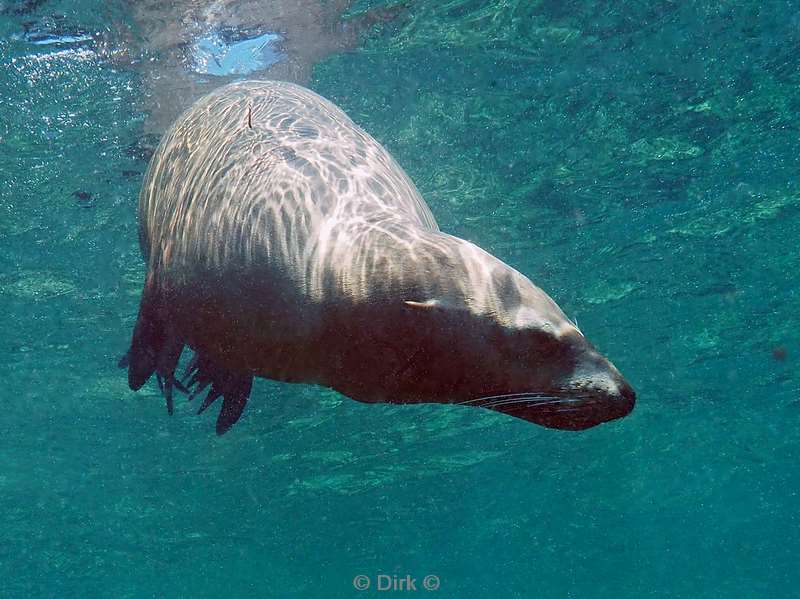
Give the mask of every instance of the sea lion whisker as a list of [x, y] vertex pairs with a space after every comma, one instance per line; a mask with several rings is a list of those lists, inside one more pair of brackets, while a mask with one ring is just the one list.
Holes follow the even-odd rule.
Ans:
[[563, 398], [549, 397], [544, 397], [540, 398], [519, 398], [515, 399], [498, 401], [485, 404], [481, 404], [481, 407], [492, 408], [510, 406], [518, 404], [523, 404], [527, 406], [539, 406], [554, 405], [566, 403], [573, 403], [578, 400], [572, 400]]
[[552, 391], [548, 392], [526, 392], [503, 394], [488, 396], [484, 396], [460, 402], [457, 405], [479, 405], [483, 407], [487, 403], [494, 402], [494, 400], [506, 400], [521, 399], [527, 401], [538, 398], [543, 399], [561, 399], [574, 400], [592, 398], [592, 393], [588, 391]]
[[483, 396], [468, 400], [457, 402], [460, 405], [467, 405], [473, 403], [484, 402], [497, 399], [501, 399], [521, 397], [551, 397], [553, 393], [547, 394], [535, 392], [521, 392], [517, 393], [513, 393]]
[[[587, 401], [583, 401], [577, 406], [577, 400], [568, 401], [563, 401], [551, 402], [547, 404], [533, 404], [539, 407], [542, 405], [547, 405], [551, 413], [559, 413], [559, 414], [582, 411], [585, 411], [595, 406], [598, 402], [591, 400]], [[530, 407], [530, 404], [523, 402], [512, 402], [501, 406], [504, 412], [512, 413], [523, 408]], [[492, 409], [499, 407], [492, 405]]]
[[524, 404], [530, 406], [535, 405], [542, 406], [560, 402], [559, 398], [549, 397], [534, 396], [532, 397], [522, 397], [507, 399], [494, 400], [479, 404], [472, 404], [478, 407], [488, 408], [493, 409], [500, 406], [519, 404]]
[[504, 411], [508, 411], [510, 412], [522, 408], [532, 407], [531, 405], [538, 407], [546, 407], [551, 408], [553, 412], [572, 412], [586, 409], [586, 404], [582, 403], [578, 406], [575, 401], [571, 402], [561, 400], [559, 401], [542, 402], [541, 404], [531, 404], [519, 401], [515, 402], [510, 402], [505, 404], [494, 405], [490, 408], [494, 409], [498, 407], [502, 407]]

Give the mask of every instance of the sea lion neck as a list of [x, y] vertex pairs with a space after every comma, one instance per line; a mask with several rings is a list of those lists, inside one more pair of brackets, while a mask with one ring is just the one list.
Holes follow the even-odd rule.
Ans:
[[327, 297], [334, 301], [356, 305], [410, 301], [422, 302], [434, 300], [454, 306], [465, 305], [472, 292], [471, 272], [475, 272], [475, 268], [461, 247], [466, 241], [423, 226], [411, 220], [387, 215], [381, 218], [355, 219], [346, 224], [332, 227], [330, 233], [321, 231], [311, 269], [315, 273], [310, 283], [318, 290], [320, 299]]
[[449, 234], [408, 223], [404, 224], [396, 223], [392, 241], [363, 247], [365, 254], [362, 262], [364, 278], [360, 283], [367, 301], [397, 302], [401, 301], [418, 308], [435, 308], [467, 312], [497, 326], [510, 329], [549, 327], [556, 332], [572, 330], [573, 325], [549, 295], [512, 267], [469, 241]]

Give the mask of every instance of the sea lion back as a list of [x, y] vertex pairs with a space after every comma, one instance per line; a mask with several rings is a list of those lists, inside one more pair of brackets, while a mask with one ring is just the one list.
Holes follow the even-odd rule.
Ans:
[[331, 102], [304, 88], [290, 83], [249, 81], [228, 85], [203, 98], [185, 112], [165, 135], [151, 161], [140, 196], [140, 238], [143, 254], [153, 267], [171, 270], [196, 266], [197, 261], [218, 267], [266, 260], [281, 268], [307, 261], [323, 221], [374, 222], [399, 218], [411, 220], [424, 228], [438, 229], [434, 217], [410, 179], [384, 148]]

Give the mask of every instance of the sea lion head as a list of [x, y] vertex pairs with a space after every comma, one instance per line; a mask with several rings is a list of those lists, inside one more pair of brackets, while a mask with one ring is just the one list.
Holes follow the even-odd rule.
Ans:
[[635, 392], [613, 364], [588, 341], [575, 325], [565, 318], [550, 318], [537, 323], [518, 327], [500, 326], [490, 347], [495, 354], [496, 365], [505, 364], [506, 385], [497, 385], [498, 392], [480, 396], [472, 403], [552, 428], [568, 430], [581, 430], [625, 416], [631, 412], [635, 403]]
[[[426, 264], [417, 259], [416, 270], [422, 278], [415, 287], [420, 296], [403, 301], [404, 311], [394, 313], [386, 326], [372, 329], [371, 335], [384, 337], [384, 346], [393, 345], [395, 352], [375, 352], [376, 360], [361, 356], [365, 367], [359, 375], [363, 381], [375, 372], [391, 395], [383, 401], [454, 403], [487, 408], [551, 428], [577, 431], [628, 415], [635, 405], [635, 392], [614, 365], [595, 348], [549, 296], [518, 271], [469, 242], [449, 236], [436, 242], [439, 249], [451, 246], [452, 251], [438, 252], [439, 257]], [[403, 356], [400, 360], [388, 358], [391, 354]], [[378, 311], [389, 313], [385, 305]], [[428, 258], [437, 252], [425, 252]]]

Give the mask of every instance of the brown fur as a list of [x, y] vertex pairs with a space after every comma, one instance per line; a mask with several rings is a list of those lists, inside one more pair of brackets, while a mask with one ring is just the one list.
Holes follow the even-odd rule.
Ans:
[[131, 349], [126, 359], [131, 387], [138, 389], [153, 372], [160, 376], [170, 405], [175, 366], [184, 344], [197, 352], [185, 386], [211, 389], [202, 410], [220, 395], [225, 399], [216, 430], [224, 433], [242, 413], [253, 376], [326, 385], [360, 401], [466, 403], [483, 406], [556, 428], [580, 429], [627, 414], [633, 406], [634, 393], [615, 368], [590, 345], [549, 296], [514, 269], [465, 240], [442, 233], [413, 183], [388, 153], [335, 106], [307, 89], [288, 83], [251, 81], [229, 85], [203, 98], [179, 118], [161, 141], [146, 175], [140, 199], [141, 245], [149, 269]]

